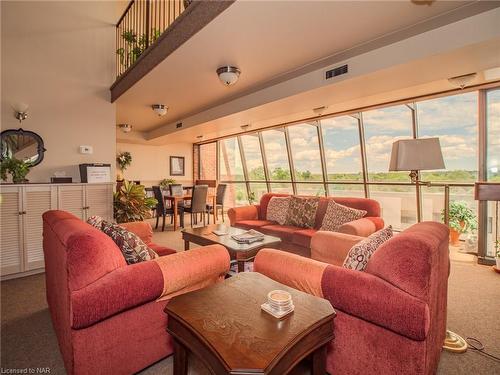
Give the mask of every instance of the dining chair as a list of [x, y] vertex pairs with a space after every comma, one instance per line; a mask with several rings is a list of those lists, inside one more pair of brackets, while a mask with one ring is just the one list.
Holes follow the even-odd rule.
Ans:
[[[171, 184], [170, 183], [169, 188], [170, 195], [175, 196], [183, 196], [184, 194], [184, 192], [182, 184]], [[185, 207], [189, 205], [190, 204], [186, 204], [187, 202], [183, 201], [183, 200], [178, 202], [178, 207]]]
[[[208, 192], [208, 185], [194, 185], [193, 190], [191, 201], [191, 205], [189, 207], [185, 207], [181, 212], [181, 227], [183, 227], [184, 221], [183, 217], [185, 212], [189, 212], [191, 215], [191, 226], [193, 226], [193, 222], [197, 225], [198, 214], [202, 214], [203, 223], [204, 227], [206, 223], [205, 218], [207, 211], [206, 203]], [[210, 217], [208, 217], [208, 224], [210, 224]]]
[[[227, 188], [227, 184], [220, 184], [217, 186], [216, 193], [216, 205], [214, 213], [217, 221], [218, 217], [218, 210], [220, 209], [222, 213], [222, 220], [224, 223], [224, 204], [225, 196]], [[207, 207], [208, 212], [210, 216], [210, 214], [214, 208], [213, 208], [211, 203], [207, 203]]]
[[[162, 191], [160, 186], [153, 186], [154, 197], [158, 202], [156, 208], [156, 224], [155, 229], [157, 229], [159, 224], [159, 219], [161, 215], [162, 219], [162, 231], [166, 230], [165, 229], [165, 217], [170, 214], [172, 223], [174, 212], [173, 208], [168, 208], [165, 204]], [[181, 226], [183, 226], [183, 216], [181, 213]], [[177, 213], [182, 212], [182, 208], [180, 206]]]

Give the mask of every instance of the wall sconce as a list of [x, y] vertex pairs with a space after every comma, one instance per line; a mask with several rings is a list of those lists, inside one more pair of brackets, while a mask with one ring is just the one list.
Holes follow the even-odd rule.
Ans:
[[14, 111], [14, 115], [17, 120], [19, 120], [20, 123], [28, 118], [28, 105], [24, 103], [18, 103], [14, 106], [13, 107]]

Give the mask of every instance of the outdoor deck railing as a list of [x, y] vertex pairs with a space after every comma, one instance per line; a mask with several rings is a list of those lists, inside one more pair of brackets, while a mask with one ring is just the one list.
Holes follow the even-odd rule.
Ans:
[[183, 0], [132, 0], [127, 7], [116, 25], [116, 73], [118, 78], [132, 66], [146, 49], [157, 40], [164, 31], [178, 18], [191, 1]]

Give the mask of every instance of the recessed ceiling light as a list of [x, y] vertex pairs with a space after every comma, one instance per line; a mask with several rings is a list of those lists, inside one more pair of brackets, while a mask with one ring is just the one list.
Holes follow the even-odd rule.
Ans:
[[168, 110], [168, 108], [166, 105], [162, 104], [153, 104], [152, 107], [153, 111], [160, 117], [166, 115]]
[[224, 67], [219, 67], [216, 72], [217, 72], [220, 81], [226, 86], [230, 86], [236, 83], [238, 80], [241, 73], [240, 69], [236, 67], [232, 66], [222, 66]]

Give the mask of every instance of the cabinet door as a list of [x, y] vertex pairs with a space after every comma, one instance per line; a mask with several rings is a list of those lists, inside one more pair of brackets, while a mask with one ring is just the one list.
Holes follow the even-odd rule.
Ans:
[[111, 184], [101, 184], [97, 185], [85, 185], [86, 197], [86, 218], [96, 215], [100, 216], [106, 220], [111, 221], [113, 218], [113, 192]]
[[21, 202], [22, 196], [20, 187], [8, 187], [2, 186], [0, 192], [1, 197], [0, 201], [1, 221], [0, 225], [1, 233], [0, 250], [1, 272], [2, 276], [23, 271], [22, 240], [22, 206]]
[[56, 197], [56, 188], [49, 186], [43, 186], [33, 187], [25, 186], [23, 189], [23, 213], [24, 253], [25, 271], [36, 269], [44, 267], [43, 242], [42, 231], [43, 233], [43, 225], [42, 214], [46, 211], [57, 208]]
[[79, 185], [73, 186], [69, 185], [67, 186], [59, 186], [58, 199], [58, 209], [66, 211], [71, 213], [83, 220], [84, 220], [85, 216], [84, 211], [85, 204], [84, 189], [84, 185]]

